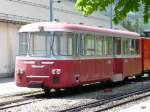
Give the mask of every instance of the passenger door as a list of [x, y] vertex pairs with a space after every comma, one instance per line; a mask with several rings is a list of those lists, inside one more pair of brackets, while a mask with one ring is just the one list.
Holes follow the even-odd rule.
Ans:
[[122, 49], [122, 41], [120, 37], [114, 37], [113, 42], [114, 40], [114, 53], [113, 66], [113, 70], [114, 74], [112, 78], [112, 81], [116, 82], [117, 81], [122, 81], [124, 77], [123, 76], [123, 64]]

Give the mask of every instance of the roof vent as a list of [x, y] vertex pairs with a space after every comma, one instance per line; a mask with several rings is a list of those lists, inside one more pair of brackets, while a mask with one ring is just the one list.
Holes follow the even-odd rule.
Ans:
[[44, 31], [44, 27], [42, 26], [40, 26], [38, 27], [39, 31]]

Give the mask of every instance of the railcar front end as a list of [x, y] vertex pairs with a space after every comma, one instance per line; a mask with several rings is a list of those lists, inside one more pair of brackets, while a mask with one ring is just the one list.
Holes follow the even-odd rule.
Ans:
[[56, 88], [54, 89], [61, 88], [65, 88], [77, 85], [79, 85], [79, 75], [75, 73], [73, 69], [74, 69], [75, 60], [74, 56], [73, 47], [74, 34], [70, 32], [69, 33], [65, 32], [22, 32], [24, 33], [20, 33], [20, 47], [19, 56], [16, 57], [16, 69], [15, 78], [17, 86], [32, 87], [39, 87]]
[[[31, 59], [29, 61], [28, 57], [22, 57], [24, 58], [18, 57], [16, 61], [16, 82], [17, 86], [32, 87], [41, 87], [41, 88], [45, 87], [58, 89], [56, 88], [66, 88], [72, 86], [76, 84], [75, 82], [79, 82], [78, 81], [75, 77], [73, 79], [70, 74], [74, 73], [73, 72], [73, 64], [72, 66], [73, 61], [66, 60], [62, 60], [42, 59], [35, 59], [37, 58]], [[75, 83], [73, 85], [72, 81], [73, 82]]]

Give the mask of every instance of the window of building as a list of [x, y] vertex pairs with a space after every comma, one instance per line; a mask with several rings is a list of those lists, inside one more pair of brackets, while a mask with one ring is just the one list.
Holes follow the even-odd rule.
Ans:
[[68, 1], [75, 2], [76, 2], [76, 0], [70, 0]]
[[94, 36], [91, 34], [85, 34], [84, 37], [84, 55], [88, 56], [92, 56], [95, 55], [95, 49], [94, 40]]

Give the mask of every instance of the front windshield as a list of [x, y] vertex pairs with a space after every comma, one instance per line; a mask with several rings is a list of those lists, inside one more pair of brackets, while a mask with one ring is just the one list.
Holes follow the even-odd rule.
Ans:
[[73, 42], [74, 38], [74, 33], [70, 32], [34, 32], [30, 33], [20, 33], [19, 50], [19, 55], [23, 55], [38, 56], [42, 56], [40, 57], [53, 55], [56, 56], [72, 56], [74, 52], [73, 53], [74, 46]]
[[52, 37], [52, 33], [48, 32], [50, 33], [46, 32], [34, 32], [32, 33], [22, 33], [20, 34], [19, 49], [19, 55], [23, 55], [38, 56], [46, 56], [50, 55], [50, 50], [52, 38], [50, 37]]

